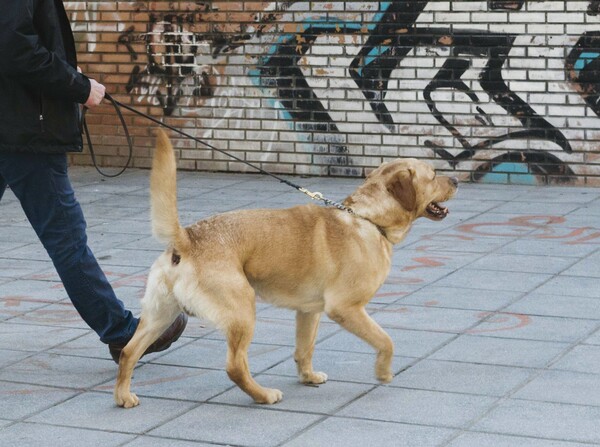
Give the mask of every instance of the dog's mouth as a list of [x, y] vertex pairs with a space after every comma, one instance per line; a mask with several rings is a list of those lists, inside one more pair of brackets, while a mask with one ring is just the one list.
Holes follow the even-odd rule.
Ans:
[[449, 210], [445, 207], [436, 202], [431, 202], [426, 208], [426, 217], [433, 220], [441, 220], [445, 218], [449, 214]]

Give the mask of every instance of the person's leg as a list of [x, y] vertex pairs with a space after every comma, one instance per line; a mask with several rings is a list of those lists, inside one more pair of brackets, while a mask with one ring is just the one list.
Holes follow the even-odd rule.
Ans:
[[20, 201], [26, 215], [52, 260], [68, 294], [75, 307], [84, 320], [99, 336], [104, 343], [125, 343], [133, 336], [138, 322], [117, 297], [87, 245], [86, 224], [81, 208], [76, 199], [67, 174], [66, 155], [24, 154], [2, 154], [0, 158], [0, 174]]
[[0, 172], [0, 202], [2, 198], [7, 186], [6, 182]]

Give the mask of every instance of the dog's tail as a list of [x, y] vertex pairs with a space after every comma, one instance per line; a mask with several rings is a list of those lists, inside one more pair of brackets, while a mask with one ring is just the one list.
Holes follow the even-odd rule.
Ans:
[[177, 203], [176, 161], [172, 145], [166, 133], [159, 129], [157, 133], [157, 144], [153, 159], [150, 180], [151, 212], [152, 233], [160, 241], [171, 245], [178, 250], [184, 252], [189, 248], [190, 242], [189, 235], [179, 222]]

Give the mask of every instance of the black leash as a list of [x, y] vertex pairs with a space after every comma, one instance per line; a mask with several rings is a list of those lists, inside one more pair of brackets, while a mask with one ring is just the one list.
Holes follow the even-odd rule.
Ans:
[[124, 130], [127, 140], [129, 148], [129, 156], [126, 164], [117, 174], [107, 174], [101, 171], [98, 167], [85, 116], [88, 109], [85, 106], [82, 115], [82, 127], [86, 135], [87, 143], [89, 147], [93, 163], [97, 171], [103, 176], [113, 178], [122, 174], [129, 166], [131, 162], [133, 154], [133, 143], [121, 110], [123, 108], [132, 112], [185, 137], [193, 140], [209, 148], [214, 151], [221, 153], [258, 171], [262, 174], [269, 176], [307, 195], [312, 199], [321, 201], [328, 205], [348, 212], [353, 213], [351, 209], [340, 203], [326, 198], [319, 192], [311, 192], [305, 188], [292, 182], [267, 171], [234, 155], [220, 149], [208, 143], [163, 122], [128, 105], [121, 103], [105, 92], [105, 99], [109, 100], [112, 104]]
[[86, 115], [88, 108], [84, 106], [83, 109], [81, 118], [82, 128], [86, 136], [86, 138], [93, 164], [98, 173], [105, 177], [112, 178], [117, 177], [124, 173], [131, 163], [133, 155], [133, 142], [118, 102], [107, 93], [105, 93], [105, 98], [109, 100], [112, 104], [121, 123], [128, 143], [129, 151], [127, 162], [123, 168], [115, 174], [107, 174], [100, 169], [97, 162], [86, 120]]

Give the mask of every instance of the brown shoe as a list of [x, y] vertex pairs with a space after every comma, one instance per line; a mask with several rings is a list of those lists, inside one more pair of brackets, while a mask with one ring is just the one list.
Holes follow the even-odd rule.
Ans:
[[[176, 319], [163, 333], [156, 341], [147, 348], [142, 357], [147, 354], [156, 352], [160, 352], [169, 348], [173, 342], [177, 341], [180, 336], [183, 332], [187, 324], [188, 318], [185, 313], [181, 313]], [[109, 350], [111, 357], [118, 365], [121, 352], [126, 344], [109, 344]]]

